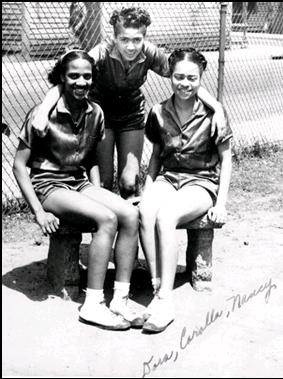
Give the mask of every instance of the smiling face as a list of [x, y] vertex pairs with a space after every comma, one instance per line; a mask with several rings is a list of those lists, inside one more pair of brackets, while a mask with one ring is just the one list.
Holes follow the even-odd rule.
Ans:
[[144, 43], [146, 29], [145, 25], [139, 28], [127, 27], [126, 28], [120, 24], [117, 28], [117, 34], [115, 37], [115, 43], [122, 57], [125, 61], [130, 62], [134, 60], [140, 53], [143, 47]]
[[91, 64], [87, 59], [78, 58], [77, 59], [70, 61], [67, 65], [66, 73], [61, 78], [64, 84], [64, 92], [67, 98], [72, 98], [80, 101], [84, 99], [87, 95], [89, 91], [92, 81], [92, 68]]
[[174, 92], [176, 97], [177, 97], [181, 100], [187, 100], [195, 96], [200, 86], [201, 80], [201, 75], [199, 66], [197, 64], [187, 60], [182, 60], [177, 62], [175, 66], [171, 75], [171, 80], [172, 88]]

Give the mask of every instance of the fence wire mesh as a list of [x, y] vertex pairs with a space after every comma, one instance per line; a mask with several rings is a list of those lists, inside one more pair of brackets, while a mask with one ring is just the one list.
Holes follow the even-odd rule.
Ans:
[[[147, 38], [168, 53], [175, 48], [192, 46], [202, 51], [208, 60], [208, 68], [203, 77], [203, 85], [216, 97], [218, 93], [217, 82], [219, 69], [220, 21], [220, 2], [65, 2], [2, 2], [2, 210], [12, 212], [21, 202], [21, 195], [12, 173], [12, 165], [17, 143], [17, 138], [24, 118], [29, 109], [42, 100], [48, 88], [47, 74], [57, 58], [70, 47], [79, 45], [87, 51], [103, 40], [111, 37], [112, 30], [109, 20], [112, 10], [130, 6], [140, 6], [148, 10], [153, 21], [148, 29]], [[226, 10], [224, 82], [223, 93], [223, 102], [229, 116], [234, 134], [234, 151], [244, 150], [256, 144], [274, 146], [283, 141], [283, 85], [283, 6], [281, 2], [229, 2], [224, 4]], [[163, 100], [171, 95], [170, 81], [150, 72], [143, 88], [146, 99], [146, 112], [153, 104]], [[151, 144], [146, 140], [142, 163], [147, 164], [151, 150]]]

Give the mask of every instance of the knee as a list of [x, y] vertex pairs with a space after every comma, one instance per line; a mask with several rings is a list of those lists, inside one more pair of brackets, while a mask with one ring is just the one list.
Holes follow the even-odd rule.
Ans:
[[135, 196], [138, 192], [138, 175], [137, 175], [133, 177], [131, 176], [122, 176], [119, 181], [119, 187], [120, 193], [123, 198], [128, 198], [132, 196]]
[[139, 223], [139, 212], [137, 208], [129, 204], [123, 218], [123, 223], [127, 228], [131, 230], [135, 233], [138, 231]]
[[116, 232], [118, 227], [118, 221], [117, 217], [113, 212], [109, 211], [107, 212], [105, 212], [103, 219], [99, 220], [97, 223], [97, 229], [106, 233], [115, 235]]

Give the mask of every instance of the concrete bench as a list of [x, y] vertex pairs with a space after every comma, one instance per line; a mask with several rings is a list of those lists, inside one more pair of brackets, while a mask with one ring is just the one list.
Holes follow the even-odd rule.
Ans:
[[[60, 295], [66, 300], [77, 297], [81, 288], [81, 277], [84, 269], [80, 264], [79, 256], [80, 252], [80, 246], [82, 239], [82, 233], [88, 233], [95, 232], [95, 228], [87, 225], [76, 226], [71, 224], [61, 223], [57, 232], [50, 235], [50, 239], [47, 263], [47, 276], [48, 280], [56, 294]], [[179, 226], [178, 229], [187, 229], [188, 241], [186, 256], [186, 269], [189, 281], [194, 289], [200, 291], [209, 289], [212, 277], [212, 244], [214, 236], [214, 228], [221, 228], [223, 224], [218, 224], [211, 222], [206, 215], [198, 218], [191, 222]]]
[[210, 221], [206, 213], [205, 215], [185, 224], [179, 226], [178, 229], [186, 229], [187, 231], [188, 240], [186, 254], [186, 268], [188, 279], [192, 286], [197, 291], [211, 290], [212, 270], [212, 247], [214, 236], [214, 229], [222, 228], [223, 223], [217, 223]]
[[83, 224], [79, 226], [62, 222], [61, 222], [58, 230], [50, 235], [49, 240], [49, 246], [47, 262], [47, 278], [55, 293], [61, 296], [66, 300], [77, 298], [81, 289], [81, 281], [82, 273], [84, 269], [80, 262], [80, 247], [83, 233], [91, 233], [96, 231], [95, 227]]

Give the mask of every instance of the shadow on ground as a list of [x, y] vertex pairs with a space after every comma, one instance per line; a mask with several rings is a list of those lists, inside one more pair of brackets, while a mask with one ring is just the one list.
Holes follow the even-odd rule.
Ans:
[[[11, 289], [22, 293], [33, 301], [42, 301], [46, 300], [51, 296], [59, 296], [54, 291], [48, 282], [46, 277], [47, 267], [47, 259], [39, 261], [33, 262], [27, 265], [15, 268], [2, 276], [2, 281], [3, 285]], [[145, 260], [139, 259], [134, 270], [132, 275], [130, 295], [131, 299], [145, 306], [152, 300], [152, 290], [150, 276]], [[109, 268], [106, 276], [104, 289], [106, 301], [108, 304], [112, 298], [115, 276], [115, 268]], [[177, 288], [188, 281], [186, 270], [184, 266], [179, 265], [177, 268], [177, 272], [175, 280], [175, 288]], [[87, 279], [87, 270], [81, 270], [80, 292], [78, 297], [71, 300], [82, 303], [84, 295], [83, 289], [86, 287]], [[82, 250], [84, 251], [87, 247], [82, 244]]]

